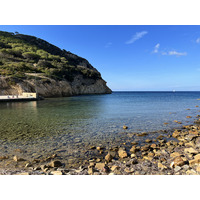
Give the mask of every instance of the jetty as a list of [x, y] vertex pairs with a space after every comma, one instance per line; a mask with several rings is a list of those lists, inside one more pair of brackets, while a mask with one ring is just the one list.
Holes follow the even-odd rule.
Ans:
[[28, 101], [35, 101], [39, 100], [38, 94], [36, 93], [31, 93], [25, 92], [20, 95], [0, 95], [0, 102], [13, 102]]

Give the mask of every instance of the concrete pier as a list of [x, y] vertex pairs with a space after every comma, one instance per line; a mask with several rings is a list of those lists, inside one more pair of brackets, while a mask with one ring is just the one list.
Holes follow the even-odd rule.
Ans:
[[35, 93], [22, 93], [22, 95], [4, 95], [0, 96], [0, 102], [13, 102], [28, 101], [37, 101], [38, 99], [38, 95]]

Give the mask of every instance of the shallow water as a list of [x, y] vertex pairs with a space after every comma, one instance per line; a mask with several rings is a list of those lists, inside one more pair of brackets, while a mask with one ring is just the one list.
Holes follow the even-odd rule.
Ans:
[[[163, 129], [169, 129], [182, 126], [172, 121], [176, 120], [180, 121], [184, 124], [189, 124], [193, 122], [200, 109], [195, 105], [199, 105], [200, 92], [114, 92], [113, 94], [107, 95], [87, 95], [71, 97], [46, 99], [42, 101], [32, 102], [0, 103], [0, 114], [1, 118], [0, 123], [0, 153], [15, 154], [14, 150], [18, 148], [24, 149], [26, 152], [23, 156], [29, 158], [33, 158], [43, 154], [48, 154], [57, 152], [64, 158], [71, 159], [89, 157], [94, 154], [87, 149], [91, 145], [97, 145], [109, 146], [121, 144], [124, 141], [142, 140], [145, 139], [135, 137], [134, 132], [156, 131]], [[130, 127], [126, 130], [123, 130], [123, 125]], [[189, 115], [194, 117], [190, 119], [185, 117]], [[165, 121], [170, 124], [164, 125]], [[151, 135], [147, 137], [152, 137], [152, 133]]]

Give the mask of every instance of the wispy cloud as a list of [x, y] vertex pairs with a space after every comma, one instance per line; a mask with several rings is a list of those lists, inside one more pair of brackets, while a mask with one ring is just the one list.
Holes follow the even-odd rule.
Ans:
[[135, 42], [135, 41], [140, 39], [149, 32], [145, 31], [141, 31], [143, 32], [138, 32], [134, 35], [133, 35], [131, 39], [125, 42], [127, 44], [131, 44]]
[[170, 55], [181, 56], [186, 56], [188, 54], [185, 52], [180, 52], [174, 51], [170, 51], [169, 50], [168, 55], [172, 56]]
[[196, 43], [200, 43], [200, 38], [197, 38], [196, 41]]
[[158, 53], [158, 52], [160, 45], [159, 43], [155, 45], [153, 53]]
[[112, 44], [113, 43], [109, 42], [105, 45], [105, 48], [109, 48]]

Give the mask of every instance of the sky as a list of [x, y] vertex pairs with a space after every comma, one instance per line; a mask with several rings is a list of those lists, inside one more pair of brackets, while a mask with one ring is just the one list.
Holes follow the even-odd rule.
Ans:
[[0, 30], [4, 31], [13, 32], [17, 31], [22, 34], [26, 34], [38, 37], [47, 41], [54, 45], [71, 52], [86, 59], [99, 71], [109, 87], [114, 91], [170, 91], [174, 90], [179, 91], [200, 91], [200, 26], [178, 26], [156, 25], [152, 26], [136, 25], [87, 25], [60, 25], [28, 25], [1, 25]]

